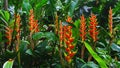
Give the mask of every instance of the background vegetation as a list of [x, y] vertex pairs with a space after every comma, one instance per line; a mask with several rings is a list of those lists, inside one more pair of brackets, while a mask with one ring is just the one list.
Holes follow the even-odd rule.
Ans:
[[[120, 1], [118, 0], [0, 0], [0, 67], [7, 68], [61, 68], [120, 68], [120, 22]], [[91, 38], [91, 34], [88, 32], [93, 29], [93, 23], [95, 27], [95, 35], [96, 39], [94, 42], [93, 35]], [[81, 28], [83, 28], [85, 32], [85, 40], [81, 37], [81, 33], [82, 29]], [[112, 33], [110, 29], [110, 21], [112, 21], [112, 31]], [[62, 38], [62, 34], [66, 34], [66, 37]], [[110, 6], [112, 12], [110, 17]], [[30, 24], [30, 22], [33, 22], [37, 24]], [[84, 22], [83, 27], [81, 27], [83, 21]], [[66, 43], [66, 41], [70, 41], [70, 43]], [[69, 51], [68, 48], [72, 48]], [[69, 44], [72, 46], [74, 47], [70, 47]], [[84, 18], [81, 16], [84, 15]]]

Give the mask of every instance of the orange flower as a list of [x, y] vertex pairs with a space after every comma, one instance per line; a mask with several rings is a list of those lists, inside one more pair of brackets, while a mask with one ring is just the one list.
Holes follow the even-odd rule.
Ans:
[[67, 62], [71, 62], [71, 60], [70, 56], [65, 56], [65, 58]]
[[90, 27], [89, 33], [90, 31], [90, 35], [95, 43], [96, 40], [97, 42], [97, 37], [98, 33], [97, 28], [97, 20], [95, 15], [93, 14], [91, 14], [90, 20], [90, 24], [89, 29]]
[[82, 41], [86, 41], [85, 40], [86, 35], [85, 37], [86, 34], [86, 24], [85, 19], [83, 14], [80, 18], [81, 19], [80, 22], [81, 20], [80, 27], [80, 34]]
[[66, 22], [71, 23], [72, 23], [72, 18], [69, 16], [67, 16]]
[[8, 40], [7, 44], [10, 45], [11, 44], [12, 36], [12, 32], [13, 32], [11, 28], [9, 27], [4, 28], [6, 29], [5, 34], [7, 35], [5, 36]]
[[29, 22], [30, 28], [29, 26], [30, 32], [39, 32], [39, 26], [38, 28], [39, 24], [38, 26], [38, 20], [35, 20], [34, 17], [33, 9], [31, 9], [30, 12]]
[[109, 22], [109, 27], [110, 33], [111, 35], [113, 31], [112, 26], [113, 28], [112, 24], [113, 24], [112, 18], [113, 20], [112, 14], [112, 10], [110, 6], [109, 15], [109, 20], [108, 18]]

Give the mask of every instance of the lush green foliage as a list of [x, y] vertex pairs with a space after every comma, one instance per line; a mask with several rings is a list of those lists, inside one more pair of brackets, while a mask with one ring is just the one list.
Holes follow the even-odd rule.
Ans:
[[[11, 68], [11, 66], [14, 68], [35, 68], [66, 68], [120, 68], [120, 22], [120, 1], [118, 0], [0, 0], [0, 68]], [[89, 32], [90, 25], [92, 24], [90, 19], [91, 17], [91, 13], [96, 14], [97, 24], [96, 30], [98, 31], [97, 40], [93, 41]], [[72, 27], [71, 30], [72, 34], [70, 34], [70, 38], [72, 42], [70, 43], [66, 43], [66, 39], [67, 41], [69, 40], [69, 36], [66, 37], [64, 41], [60, 35], [60, 34], [65, 33], [64, 31], [60, 33], [60, 29], [66, 25]], [[86, 36], [84, 41], [83, 42], [80, 33], [80, 28], [82, 21], [79, 17], [83, 14], [84, 14], [86, 23], [85, 26], [86, 32]], [[113, 20], [112, 18], [113, 23], [112, 25], [113, 33], [110, 33], [109, 26], [109, 12], [110, 6], [112, 9], [112, 14]], [[35, 33], [35, 27], [31, 32], [30, 29], [30, 22], [31, 20], [36, 21], [38, 24], [32, 26], [39, 26], [39, 31]], [[30, 10], [33, 9], [34, 20], [30, 18]], [[21, 15], [20, 16], [20, 24], [15, 22], [19, 22], [17, 14]], [[73, 19], [68, 22], [70, 20], [67, 20], [68, 16], [69, 16]], [[66, 32], [66, 36], [69, 32], [70, 33], [69, 28]], [[70, 47], [71, 51], [69, 49], [69, 44], [74, 47]], [[20, 29], [16, 29], [19, 25]], [[62, 23], [62, 26], [60, 26], [60, 23]], [[67, 30], [67, 28], [65, 29], [62, 30]]]

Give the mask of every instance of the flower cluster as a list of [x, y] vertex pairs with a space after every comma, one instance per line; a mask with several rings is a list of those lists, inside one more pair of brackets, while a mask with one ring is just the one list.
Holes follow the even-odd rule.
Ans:
[[83, 14], [80, 18], [81, 19], [80, 22], [81, 22], [80, 25], [80, 36], [83, 42], [84, 40], [85, 42], [86, 34], [86, 24], [85, 19]]
[[93, 14], [91, 14], [90, 21], [90, 26], [89, 27], [90, 31], [89, 29], [90, 35], [95, 43], [97, 40], [98, 31], [97, 30], [97, 25], [98, 25], [96, 16]]
[[73, 51], [73, 50], [75, 46], [73, 44], [74, 38], [72, 36], [72, 30], [71, 32], [72, 27], [70, 26], [64, 26], [64, 28], [65, 34], [64, 32], [65, 38], [64, 36], [66, 45], [65, 49], [66, 48], [67, 55], [65, 55], [65, 57], [66, 61], [71, 62], [71, 60], [75, 54], [76, 52]]
[[114, 33], [113, 32], [113, 28], [112, 30], [113, 25], [112, 27], [113, 22], [112, 19], [113, 19], [112, 14], [112, 10], [110, 6], [109, 15], [109, 19], [108, 17], [109, 22], [109, 26], [110, 34]]
[[38, 28], [39, 24], [38, 26], [38, 20], [35, 20], [34, 17], [33, 9], [31, 9], [30, 12], [29, 22], [30, 28], [29, 26], [30, 32], [39, 32], [39, 26]]

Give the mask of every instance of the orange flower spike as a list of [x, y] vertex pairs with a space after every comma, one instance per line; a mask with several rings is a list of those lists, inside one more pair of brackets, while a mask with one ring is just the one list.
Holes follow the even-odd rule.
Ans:
[[80, 34], [82, 41], [85, 41], [85, 36], [86, 38], [85, 34], [86, 36], [86, 24], [85, 19], [83, 14], [80, 18], [81, 19], [80, 28]]
[[73, 22], [71, 22], [72, 20], [73, 19], [69, 16], [67, 16], [66, 22], [71, 23]]
[[5, 30], [6, 35], [7, 36], [5, 36], [8, 40], [7, 44], [10, 45], [12, 37], [12, 29], [11, 29], [8, 27], [6, 27], [6, 32]]
[[93, 14], [91, 14], [90, 20], [90, 24], [89, 29], [90, 27], [89, 33], [90, 31], [90, 35], [95, 43], [96, 40], [97, 42], [97, 37], [98, 33], [97, 28], [97, 20], [95, 15]]
[[20, 37], [20, 21], [21, 19], [19, 14], [17, 14], [16, 18], [17, 16], [16, 21], [16, 29], [17, 35], [16, 36], [18, 40]]
[[30, 31], [32, 31], [34, 28], [34, 18], [33, 9], [31, 9], [30, 12], [29, 23], [30, 27]]
[[35, 20], [34, 17], [33, 8], [32, 10], [31, 8], [30, 12], [29, 16], [30, 14], [29, 21], [29, 26], [30, 32], [34, 31], [35, 32], [39, 32], [39, 26], [38, 28], [39, 24], [38, 26], [38, 20]]
[[113, 25], [111, 24], [113, 24], [113, 20], [111, 19], [113, 19], [112, 14], [112, 10], [110, 6], [109, 15], [109, 20], [108, 18], [109, 22], [109, 26], [110, 34], [114, 33], [113, 32], [113, 28], [112, 30]]

